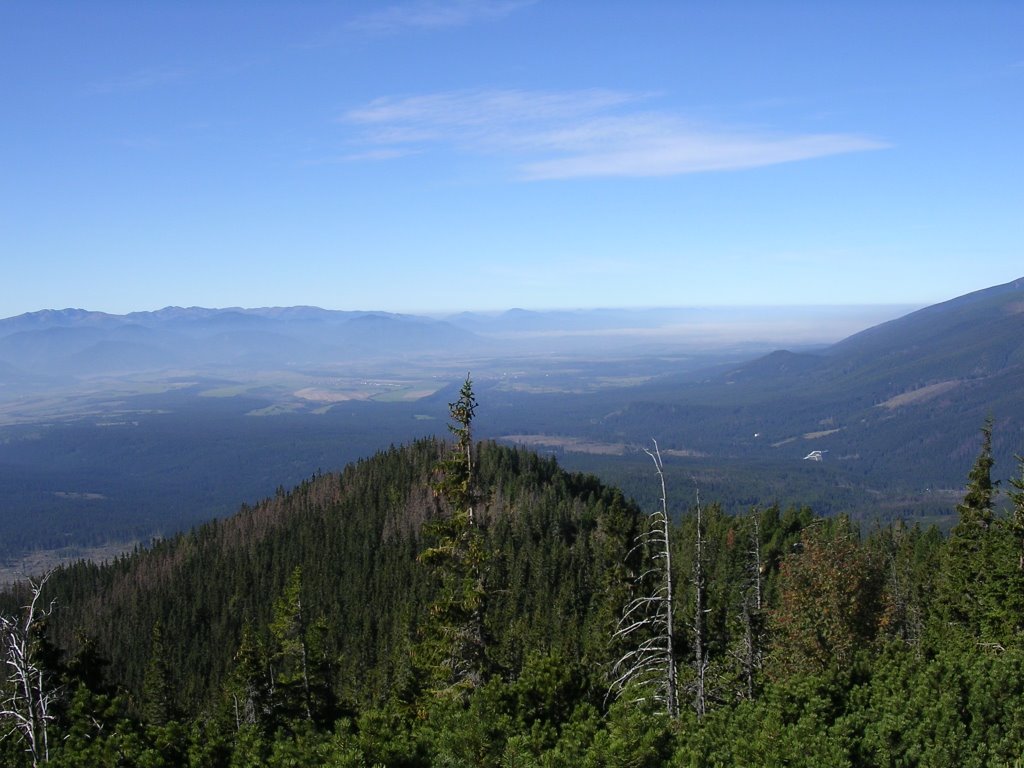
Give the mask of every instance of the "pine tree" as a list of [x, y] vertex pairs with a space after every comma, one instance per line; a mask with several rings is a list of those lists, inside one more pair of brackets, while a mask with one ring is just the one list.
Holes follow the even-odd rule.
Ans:
[[142, 715], [147, 724], [157, 726], [165, 725], [174, 718], [174, 692], [170, 679], [170, 672], [163, 640], [162, 624], [158, 621], [154, 624], [151, 632], [150, 655], [143, 682], [142, 701]]
[[472, 425], [477, 405], [468, 374], [455, 401], [449, 404], [450, 417], [449, 430], [455, 437], [455, 444], [437, 467], [439, 478], [434, 487], [437, 499], [442, 505], [441, 515], [427, 527], [427, 535], [434, 540], [419, 556], [419, 561], [431, 568], [439, 583], [437, 596], [430, 607], [428, 621], [419, 651], [431, 681], [427, 684], [439, 691], [471, 691], [482, 683], [486, 664], [486, 643], [484, 621], [486, 609], [486, 591], [484, 583], [485, 546], [476, 509], [477, 498], [474, 485]]
[[264, 645], [253, 630], [251, 624], [247, 622], [243, 627], [238, 649], [234, 658], [234, 665], [225, 685], [225, 693], [234, 723], [236, 733], [246, 727], [255, 726], [265, 727], [271, 708], [271, 682], [269, 678], [267, 655]]
[[1017, 560], [1017, 569], [1024, 573], [1024, 456], [1016, 456], [1019, 470], [1019, 476], [1010, 479], [1010, 483], [1014, 490], [1008, 492], [1008, 496], [1013, 506], [1011, 511], [1010, 528], [1013, 536]]
[[885, 636], [917, 649], [924, 638], [928, 618], [931, 613], [935, 597], [936, 581], [945, 552], [945, 541], [936, 526], [923, 531], [917, 523], [911, 527], [900, 521], [878, 531], [873, 535], [870, 543], [878, 552], [878, 561], [885, 564], [885, 584], [883, 594], [883, 610], [880, 627]]
[[1020, 475], [1009, 480], [1012, 489], [1006, 493], [1012, 508], [996, 519], [992, 557], [993, 563], [993, 577], [987, 600], [990, 615], [988, 621], [992, 641], [1002, 646], [1024, 641], [1024, 458], [1017, 456]]
[[291, 574], [280, 598], [275, 602], [273, 619], [270, 628], [273, 644], [270, 662], [273, 673], [273, 695], [276, 713], [286, 722], [306, 721], [313, 722], [319, 718], [324, 689], [328, 687], [322, 677], [324, 651], [322, 642], [323, 622], [311, 622], [302, 598], [302, 568], [297, 566]]
[[1010, 479], [1010, 483], [1013, 488], [1007, 494], [1011, 504], [1010, 514], [1000, 521], [1004, 534], [1005, 545], [1002, 549], [1000, 563], [1005, 579], [1001, 597], [1003, 622], [1001, 628], [1007, 642], [1024, 643], [1024, 457], [1017, 456], [1019, 475]]
[[1005, 617], [1004, 599], [1006, 595], [1005, 562], [1010, 555], [1006, 550], [1005, 526], [997, 523], [994, 503], [997, 484], [990, 477], [994, 463], [992, 452], [992, 419], [987, 419], [982, 429], [982, 447], [969, 473], [967, 486], [963, 500], [957, 507], [958, 521], [951, 531], [947, 546], [941, 586], [941, 596], [947, 623], [966, 632], [967, 637], [984, 644], [1000, 645], [1005, 638], [1002, 627]]
[[858, 650], [867, 647], [876, 634], [881, 607], [883, 573], [873, 552], [861, 545], [847, 519], [840, 518], [831, 523], [824, 522], [805, 532], [799, 549], [782, 559], [779, 576], [779, 601], [770, 616], [773, 644], [768, 671], [776, 679], [823, 672], [831, 668], [847, 668]]
[[435, 487], [437, 492], [447, 503], [451, 509], [453, 516], [465, 517], [465, 523], [470, 528], [474, 526], [474, 504], [476, 500], [472, 485], [473, 477], [473, 452], [472, 423], [475, 417], [477, 403], [473, 391], [471, 378], [467, 375], [456, 401], [449, 404], [451, 421], [447, 427], [455, 438], [455, 444], [451, 452], [439, 465], [441, 477]]
[[967, 529], [976, 527], [987, 533], [994, 519], [994, 501], [997, 483], [992, 480], [991, 473], [994, 463], [992, 452], [992, 442], [993, 420], [988, 418], [982, 428], [982, 448], [968, 476], [968, 483], [964, 498], [957, 508], [959, 521], [955, 529], [960, 535], [971, 536], [973, 532]]

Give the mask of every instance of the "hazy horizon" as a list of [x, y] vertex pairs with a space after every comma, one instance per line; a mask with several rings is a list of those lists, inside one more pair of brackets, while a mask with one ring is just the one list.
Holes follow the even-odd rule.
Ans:
[[642, 305], [560, 305], [531, 307], [520, 305], [489, 309], [475, 308], [423, 309], [412, 307], [390, 310], [370, 306], [334, 307], [306, 303], [294, 304], [275, 303], [260, 305], [190, 305], [180, 303], [121, 311], [78, 305], [40, 307], [1, 317], [0, 320], [48, 312], [83, 312], [122, 317], [135, 314], [152, 314], [167, 310], [254, 311], [292, 309], [310, 309], [331, 312], [357, 312], [420, 316], [441, 319], [466, 314], [495, 317], [513, 312], [540, 313], [618, 312], [647, 312], [693, 310], [723, 311], [732, 310], [833, 310], [884, 309], [891, 308], [910, 311], [927, 305], [907, 301], [903, 302], [798, 303], [780, 304], [712, 304]]
[[749, 344], [815, 345], [832, 343], [867, 328], [903, 316], [921, 307], [910, 304], [886, 304], [882, 305], [844, 305], [623, 307], [567, 308], [532, 310], [517, 307], [490, 311], [461, 310], [425, 313], [409, 312], [394, 313], [372, 309], [334, 310], [310, 305], [257, 307], [184, 307], [171, 305], [155, 310], [138, 310], [124, 314], [70, 307], [61, 309], [49, 308], [0, 319], [0, 323], [52, 313], [79, 312], [113, 318], [156, 316], [169, 310], [220, 313], [235, 312], [252, 313], [285, 311], [294, 309], [359, 314], [381, 314], [432, 320], [456, 325], [483, 339], [527, 345], [534, 344], [539, 348], [555, 344], [560, 350], [571, 344], [595, 354], [604, 344], [611, 349], [632, 342], [691, 346], [696, 349], [720, 345]]

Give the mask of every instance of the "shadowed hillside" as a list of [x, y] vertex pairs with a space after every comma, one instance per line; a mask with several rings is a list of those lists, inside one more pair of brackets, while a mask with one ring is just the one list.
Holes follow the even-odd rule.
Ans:
[[938, 304], [856, 334], [817, 353], [780, 351], [722, 371], [673, 377], [638, 387], [629, 393], [628, 405], [615, 407], [606, 398], [590, 410], [606, 407], [610, 412], [590, 429], [590, 434], [641, 444], [645, 436], [660, 435], [669, 448], [701, 452], [712, 462], [736, 458], [756, 462], [798, 462], [812, 450], [822, 450], [849, 482], [877, 488], [957, 488], [970, 459], [972, 439], [988, 416], [995, 418], [995, 453], [1002, 478], [1008, 476], [1024, 423], [1024, 278]]

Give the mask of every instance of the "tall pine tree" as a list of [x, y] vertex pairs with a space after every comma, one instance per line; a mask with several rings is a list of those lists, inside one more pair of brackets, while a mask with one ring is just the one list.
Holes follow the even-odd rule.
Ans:
[[451, 423], [447, 426], [455, 438], [455, 444], [438, 465], [439, 478], [435, 484], [435, 493], [441, 507], [440, 516], [427, 527], [427, 536], [433, 541], [419, 556], [420, 562], [431, 568], [438, 582], [437, 596], [431, 605], [419, 648], [420, 662], [429, 680], [427, 686], [437, 692], [471, 692], [483, 682], [486, 664], [485, 618], [486, 592], [484, 581], [485, 546], [476, 509], [477, 497], [474, 485], [472, 424], [477, 406], [471, 378], [467, 375], [456, 401], [449, 404]]
[[173, 719], [175, 714], [174, 690], [172, 686], [170, 669], [164, 644], [162, 624], [158, 621], [154, 624], [151, 632], [150, 655], [143, 680], [142, 701], [142, 715], [147, 724], [157, 726], [165, 725]]
[[979, 644], [1000, 648], [1008, 639], [1007, 628], [1017, 622], [1007, 611], [1008, 584], [1006, 577], [1012, 556], [1008, 526], [995, 515], [995, 498], [998, 483], [992, 479], [993, 458], [992, 449], [992, 418], [982, 426], [982, 447], [969, 474], [963, 501], [957, 507], [958, 521], [951, 531], [947, 545], [940, 592], [947, 626], [962, 631], [968, 640]]

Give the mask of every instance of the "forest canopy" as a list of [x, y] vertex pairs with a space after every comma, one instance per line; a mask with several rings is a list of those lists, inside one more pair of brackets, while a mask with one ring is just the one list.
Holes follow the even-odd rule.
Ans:
[[[744, 515], [728, 516], [714, 503], [700, 504], [694, 488], [666, 488], [664, 515], [640, 508], [591, 476], [567, 473], [548, 457], [471, 438], [475, 402], [469, 380], [451, 409], [453, 441], [425, 440], [377, 454], [336, 474], [320, 474], [236, 514], [101, 565], [81, 561], [3, 595], [2, 765], [112, 766], [743, 765], [1010, 765], [1024, 757], [1024, 465], [1003, 496], [992, 481], [991, 424], [987, 426], [951, 533], [897, 523], [863, 531], [843, 517], [819, 518], [809, 508], [754, 508]], [[667, 588], [674, 610], [623, 634], [639, 605], [663, 606]], [[649, 666], [617, 688], [612, 685], [624, 659]], [[638, 647], [657, 648], [666, 630], [673, 636], [669, 654], [637, 654]], [[674, 705], [656, 693], [671, 681]]]

